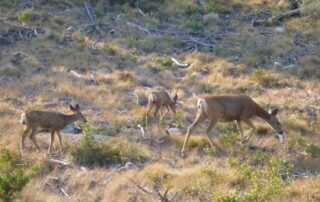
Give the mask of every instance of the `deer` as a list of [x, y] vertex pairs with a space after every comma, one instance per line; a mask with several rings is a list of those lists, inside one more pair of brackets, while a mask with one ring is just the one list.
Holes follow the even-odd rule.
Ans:
[[249, 141], [249, 140], [252, 135], [255, 128], [251, 120], [254, 117], [258, 117], [262, 119], [268, 123], [273, 129], [279, 138], [281, 144], [283, 141], [284, 137], [282, 128], [280, 122], [276, 116], [279, 110], [276, 108], [268, 112], [255, 102], [253, 99], [246, 95], [206, 95], [198, 99], [196, 107], [197, 107], [197, 114], [195, 119], [192, 124], [188, 126], [187, 133], [186, 132], [184, 143], [181, 151], [181, 155], [185, 157], [185, 150], [188, 143], [189, 138], [194, 128], [200, 123], [206, 120], [209, 120], [209, 125], [206, 131], [207, 137], [211, 146], [212, 147], [216, 147], [219, 151], [223, 151], [213, 140], [210, 135], [210, 132], [213, 128], [217, 122], [230, 122], [234, 121], [242, 139], [243, 139], [242, 121], [250, 127], [250, 131], [249, 135], [245, 138], [243, 142]]
[[51, 150], [54, 140], [54, 135], [56, 132], [59, 140], [60, 150], [61, 154], [63, 151], [61, 136], [60, 132], [63, 128], [69, 124], [79, 120], [79, 121], [88, 122], [81, 112], [78, 104], [74, 107], [70, 104], [70, 108], [73, 114], [67, 115], [57, 112], [43, 111], [34, 110], [22, 113], [21, 118], [21, 122], [25, 127], [22, 135], [20, 145], [21, 143], [21, 149], [23, 152], [25, 139], [28, 133], [30, 133], [29, 137], [32, 142], [35, 146], [39, 153], [41, 151], [36, 141], [35, 136], [38, 127], [49, 129], [51, 133], [51, 138], [50, 145], [48, 150], [48, 154], [50, 154]]
[[148, 99], [148, 106], [146, 114], [146, 127], [148, 123], [148, 117], [152, 109], [155, 107], [155, 109], [153, 113], [153, 117], [156, 118], [160, 108], [162, 107], [166, 107], [167, 111], [167, 114], [170, 110], [174, 113], [176, 113], [178, 97], [176, 93], [173, 97], [170, 96], [168, 92], [162, 89], [156, 89], [149, 94]]

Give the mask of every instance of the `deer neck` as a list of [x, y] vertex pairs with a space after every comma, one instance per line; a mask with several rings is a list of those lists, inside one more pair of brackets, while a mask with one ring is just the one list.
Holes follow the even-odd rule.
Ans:
[[77, 115], [75, 114], [71, 114], [73, 115], [64, 115], [64, 119], [66, 123], [66, 125], [67, 125], [76, 121], [77, 119]]
[[256, 110], [256, 116], [257, 116], [268, 122], [269, 122], [270, 118], [270, 114], [265, 110], [261, 107], [257, 105]]

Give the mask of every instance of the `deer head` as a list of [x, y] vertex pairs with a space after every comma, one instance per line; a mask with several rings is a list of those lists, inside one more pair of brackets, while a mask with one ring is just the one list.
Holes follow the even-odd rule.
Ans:
[[83, 115], [80, 110], [80, 108], [78, 104], [74, 107], [70, 104], [70, 108], [74, 113], [76, 115], [76, 119], [84, 122], [88, 122], [87, 121]]
[[169, 105], [171, 109], [174, 113], [176, 113], [177, 103], [178, 97], [176, 93], [175, 95], [172, 99], [172, 101]]
[[277, 117], [275, 116], [277, 115], [279, 110], [277, 109], [279, 108], [277, 108], [269, 110], [270, 118], [268, 121], [272, 128], [276, 131], [276, 135], [278, 136], [280, 143], [283, 143], [284, 138], [284, 134], [280, 123]]

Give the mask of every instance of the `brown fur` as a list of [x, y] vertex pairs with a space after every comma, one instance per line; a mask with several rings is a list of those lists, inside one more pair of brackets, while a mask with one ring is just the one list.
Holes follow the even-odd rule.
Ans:
[[30, 138], [33, 143], [36, 147], [39, 152], [40, 148], [37, 144], [34, 136], [38, 127], [44, 128], [46, 129], [50, 129], [51, 135], [51, 139], [50, 146], [48, 150], [49, 154], [54, 140], [54, 133], [57, 132], [58, 137], [60, 144], [60, 150], [62, 153], [62, 144], [60, 132], [65, 126], [78, 120], [85, 121], [86, 120], [80, 111], [79, 105], [77, 105], [74, 108], [71, 104], [70, 107], [74, 114], [70, 115], [66, 115], [58, 112], [40, 111], [35, 110], [24, 113], [21, 116], [21, 124], [25, 124], [25, 128], [22, 134], [21, 143], [21, 147], [23, 151], [24, 147], [24, 143], [26, 135], [31, 131]]
[[241, 122], [245, 122], [247, 124], [251, 127], [251, 132], [245, 141], [248, 141], [251, 136], [254, 129], [255, 128], [250, 119], [256, 116], [261, 118], [267, 122], [278, 134], [283, 134], [281, 127], [281, 125], [276, 117], [278, 110], [276, 109], [269, 113], [261, 107], [249, 97], [245, 95], [223, 95], [217, 96], [213, 95], [209, 95], [203, 97], [198, 100], [197, 105], [197, 115], [194, 121], [188, 128], [183, 147], [181, 152], [184, 156], [184, 151], [187, 144], [190, 136], [195, 126], [207, 119], [211, 122], [206, 132], [208, 138], [211, 146], [216, 146], [219, 150], [219, 148], [212, 139], [209, 133], [218, 121], [223, 122], [228, 122], [235, 121], [241, 137], [243, 136]]
[[168, 92], [162, 89], [157, 89], [150, 93], [148, 97], [148, 107], [146, 115], [146, 126], [148, 122], [148, 116], [152, 109], [155, 107], [154, 114], [153, 112], [153, 117], [156, 117], [161, 107], [165, 107], [167, 108], [167, 112], [169, 112], [169, 108], [171, 109], [174, 114], [176, 111], [177, 105], [177, 100], [178, 98], [176, 94], [172, 99], [170, 96]]

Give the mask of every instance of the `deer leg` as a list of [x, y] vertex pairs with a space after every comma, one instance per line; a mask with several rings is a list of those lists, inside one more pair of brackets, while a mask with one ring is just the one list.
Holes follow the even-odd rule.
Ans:
[[57, 131], [58, 139], [59, 139], [60, 151], [62, 154], [63, 150], [62, 141], [60, 131]]
[[184, 142], [181, 152], [182, 156], [185, 156], [185, 149], [188, 143], [189, 139], [190, 136], [194, 128], [200, 123], [205, 120], [205, 116], [203, 112], [199, 112], [201, 113], [198, 113], [193, 123], [188, 127]]
[[21, 146], [21, 147], [22, 152], [24, 148], [24, 144], [26, 135], [30, 132], [31, 128], [30, 127], [26, 125], [21, 137], [21, 144], [20, 142]]
[[30, 139], [37, 149], [39, 153], [41, 150], [37, 143], [36, 142], [35, 138], [36, 130], [38, 128], [32, 128], [32, 130], [29, 139], [30, 137]]
[[242, 126], [240, 121], [236, 120], [235, 119], [235, 123], [238, 130], [240, 134], [241, 138], [242, 140], [243, 138], [243, 131]]
[[50, 154], [51, 150], [54, 140], [54, 134], [55, 132], [52, 128], [51, 131], [51, 136], [50, 145], [48, 149], [47, 153]]
[[249, 119], [245, 119], [247, 120], [243, 120], [246, 124], [250, 126], [250, 130], [249, 134], [245, 139], [243, 142], [246, 142], [250, 140], [248, 139], [250, 139], [252, 135], [254, 130], [255, 130], [255, 127]]
[[148, 104], [148, 108], [146, 114], [146, 130], [147, 128], [148, 122], [148, 118], [149, 114], [152, 109], [154, 105], [154, 104], [149, 102]]
[[215, 142], [212, 138], [210, 134], [210, 133], [217, 122], [218, 118], [215, 118], [213, 121], [212, 119], [206, 131], [206, 134], [210, 144], [213, 149], [214, 147], [220, 151], [222, 154], [223, 152], [223, 151]]

